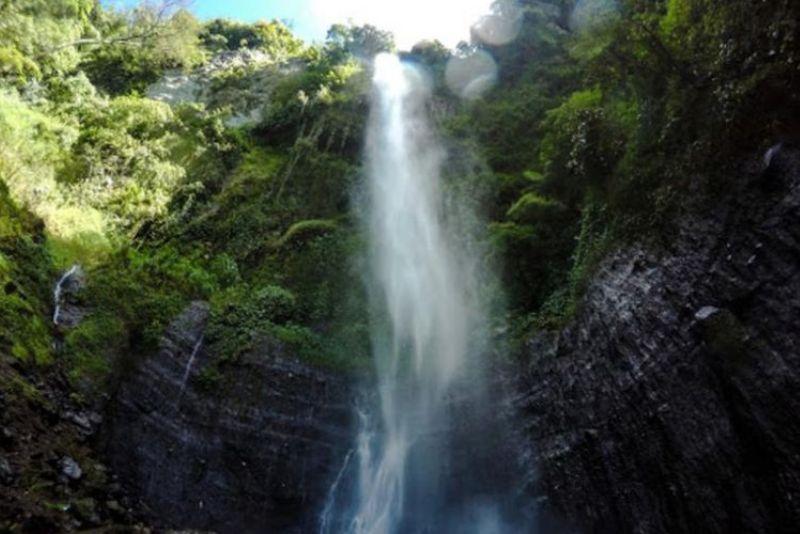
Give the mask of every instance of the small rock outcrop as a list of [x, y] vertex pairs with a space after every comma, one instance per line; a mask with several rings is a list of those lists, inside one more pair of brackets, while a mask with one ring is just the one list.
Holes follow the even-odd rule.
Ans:
[[800, 150], [784, 148], [772, 154], [766, 170], [754, 162], [730, 183], [730, 198], [685, 218], [667, 249], [641, 244], [626, 247], [605, 260], [589, 285], [579, 316], [562, 332], [535, 336], [528, 344], [529, 364], [517, 379], [516, 411], [529, 442], [531, 485], [538, 493], [544, 509], [570, 521], [579, 531], [604, 533], [753, 532], [791, 532], [800, 524], [800, 255]]
[[108, 409], [107, 430], [103, 439], [109, 462], [119, 475], [123, 485], [151, 511], [154, 524], [227, 532], [306, 532], [313, 529], [330, 483], [351, 444], [351, 413], [350, 392], [344, 377], [300, 363], [282, 343], [266, 337], [219, 371], [211, 371], [214, 355], [201, 344], [209, 307], [199, 301], [188, 307], [166, 332], [159, 352], [132, 364], [132, 369], [122, 379]]
[[238, 127], [257, 124], [264, 116], [265, 106], [279, 81], [287, 74], [295, 70], [296, 66], [286, 62], [278, 61], [267, 53], [257, 50], [245, 50], [225, 51], [215, 56], [206, 64], [191, 72], [176, 70], [167, 71], [162, 79], [147, 89], [147, 97], [174, 106], [186, 103], [202, 103], [210, 109], [230, 108], [231, 113], [224, 120], [227, 127]]

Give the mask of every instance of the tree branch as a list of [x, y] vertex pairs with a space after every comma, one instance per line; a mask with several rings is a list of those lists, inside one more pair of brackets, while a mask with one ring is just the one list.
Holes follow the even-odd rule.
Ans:
[[[152, 8], [153, 17], [144, 27], [142, 31], [120, 36], [108, 38], [102, 36], [91, 38], [83, 38], [49, 48], [38, 54], [38, 59], [65, 49], [89, 45], [104, 45], [140, 42], [166, 34], [166, 24], [175, 10], [185, 7], [191, 3], [184, 0], [164, 0]], [[147, 13], [147, 9], [151, 7], [151, 3], [144, 2], [134, 9], [130, 13]], [[136, 21], [135, 17], [127, 22], [130, 28]]]

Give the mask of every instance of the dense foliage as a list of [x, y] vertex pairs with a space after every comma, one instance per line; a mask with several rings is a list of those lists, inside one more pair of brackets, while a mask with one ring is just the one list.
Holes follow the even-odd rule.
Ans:
[[[798, 3], [748, 0], [721, 3], [704, 0], [614, 1], [522, 0], [523, 20], [520, 35], [512, 44], [497, 46], [475, 40], [478, 45], [491, 51], [499, 64], [499, 84], [490, 94], [453, 118], [448, 128], [457, 136], [477, 135], [482, 152], [495, 172], [494, 239], [504, 264], [513, 313], [524, 332], [531, 322], [552, 327], [572, 315], [591, 269], [607, 250], [621, 240], [669, 233], [669, 223], [691, 197], [712, 200], [724, 189], [726, 172], [738, 161], [779, 142], [798, 142], [799, 73]], [[494, 9], [501, 11], [508, 2], [497, 2]]]
[[[264, 332], [294, 346], [303, 357], [338, 367], [358, 367], [366, 361], [368, 340], [357, 260], [363, 245], [349, 205], [358, 180], [368, 98], [369, 58], [395, 48], [390, 34], [370, 26], [334, 25], [322, 46], [306, 46], [277, 20], [246, 24], [222, 19], [201, 23], [174, 2], [148, 3], [127, 11], [104, 8], [96, 0], [0, 1], [0, 284], [0, 350], [4, 356], [45, 365], [54, 360], [48, 324], [49, 291], [57, 272], [79, 262], [89, 271], [82, 304], [89, 312], [79, 327], [65, 334], [62, 351], [75, 383], [90, 388], [100, 384], [119, 354], [153, 351], [165, 326], [193, 299], [212, 303], [208, 339], [223, 363], [233, 361]], [[519, 0], [519, 36], [504, 45], [485, 43], [480, 32], [453, 52], [436, 42], [421, 42], [402, 56], [430, 70], [435, 96], [430, 112], [450, 148], [446, 179], [450, 190], [483, 205], [491, 261], [503, 266], [512, 322], [520, 335], [535, 327], [556, 327], [572, 315], [595, 264], [620, 240], [662, 233], [689, 196], [712, 199], [724, 185], [726, 166], [744, 154], [798, 139], [799, 8], [791, 0], [718, 2], [706, 0]], [[498, 85], [480, 98], [462, 101], [446, 84], [447, 62], [478, 50], [489, 52], [499, 67]], [[210, 87], [204, 101], [167, 104], [141, 96], [168, 72], [187, 72], [200, 67]], [[241, 100], [259, 109], [255, 124], [229, 120]], [[493, 17], [502, 17], [511, 4], [497, 1]], [[209, 62], [246, 53], [247, 62]], [[254, 94], [254, 84], [269, 90]]]
[[[278, 21], [247, 24], [218, 20], [202, 24], [173, 2], [147, 3], [128, 11], [107, 10], [94, 0], [50, 2], [0, 2], [0, 278], [2, 285], [0, 347], [2, 355], [33, 364], [50, 365], [57, 351], [73, 384], [86, 392], [102, 385], [117, 357], [154, 350], [166, 325], [193, 299], [212, 302], [208, 340], [223, 363], [234, 361], [255, 336], [265, 332], [296, 348], [297, 354], [323, 364], [351, 368], [367, 361], [364, 306], [352, 260], [361, 244], [349, 216], [349, 196], [358, 173], [359, 152], [366, 107], [366, 76], [362, 63], [364, 51], [392, 48], [390, 36], [373, 28], [334, 27], [329, 43], [309, 49]], [[260, 53], [244, 69], [235, 61], [214, 70], [208, 109], [201, 102], [171, 105], [140, 96], [147, 87], [173, 69], [193, 69], [221, 51], [237, 54], [241, 50]], [[81, 307], [88, 311], [78, 327], [65, 331], [57, 350], [50, 340], [63, 334], [48, 324], [52, 286], [59, 273], [77, 262], [88, 270], [88, 286], [81, 292]], [[253, 83], [274, 79], [271, 100], [258, 103], [264, 110], [261, 122], [242, 127], [226, 125], [231, 109]]]

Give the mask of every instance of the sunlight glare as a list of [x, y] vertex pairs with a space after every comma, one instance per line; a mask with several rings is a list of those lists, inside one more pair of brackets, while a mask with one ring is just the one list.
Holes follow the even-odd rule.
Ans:
[[326, 28], [335, 23], [371, 24], [383, 30], [391, 31], [399, 48], [407, 50], [420, 41], [428, 39], [436, 39], [449, 47], [454, 47], [461, 41], [470, 41], [470, 27], [484, 15], [489, 13], [492, 0], [327, 0], [312, 0], [312, 14], [319, 26]]

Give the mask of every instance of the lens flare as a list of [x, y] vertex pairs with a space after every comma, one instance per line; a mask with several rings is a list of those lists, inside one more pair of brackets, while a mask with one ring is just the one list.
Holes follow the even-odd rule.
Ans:
[[455, 56], [449, 60], [445, 73], [445, 79], [449, 89], [455, 94], [465, 99], [470, 100], [479, 98], [494, 86], [497, 80], [498, 72], [497, 64], [491, 55], [483, 50], [476, 50], [465, 56]]
[[497, 46], [507, 44], [513, 41], [520, 33], [522, 26], [524, 13], [522, 9], [515, 0], [500, 0], [492, 6], [492, 13], [482, 17], [474, 24], [472, 29], [476, 36], [484, 43]]

